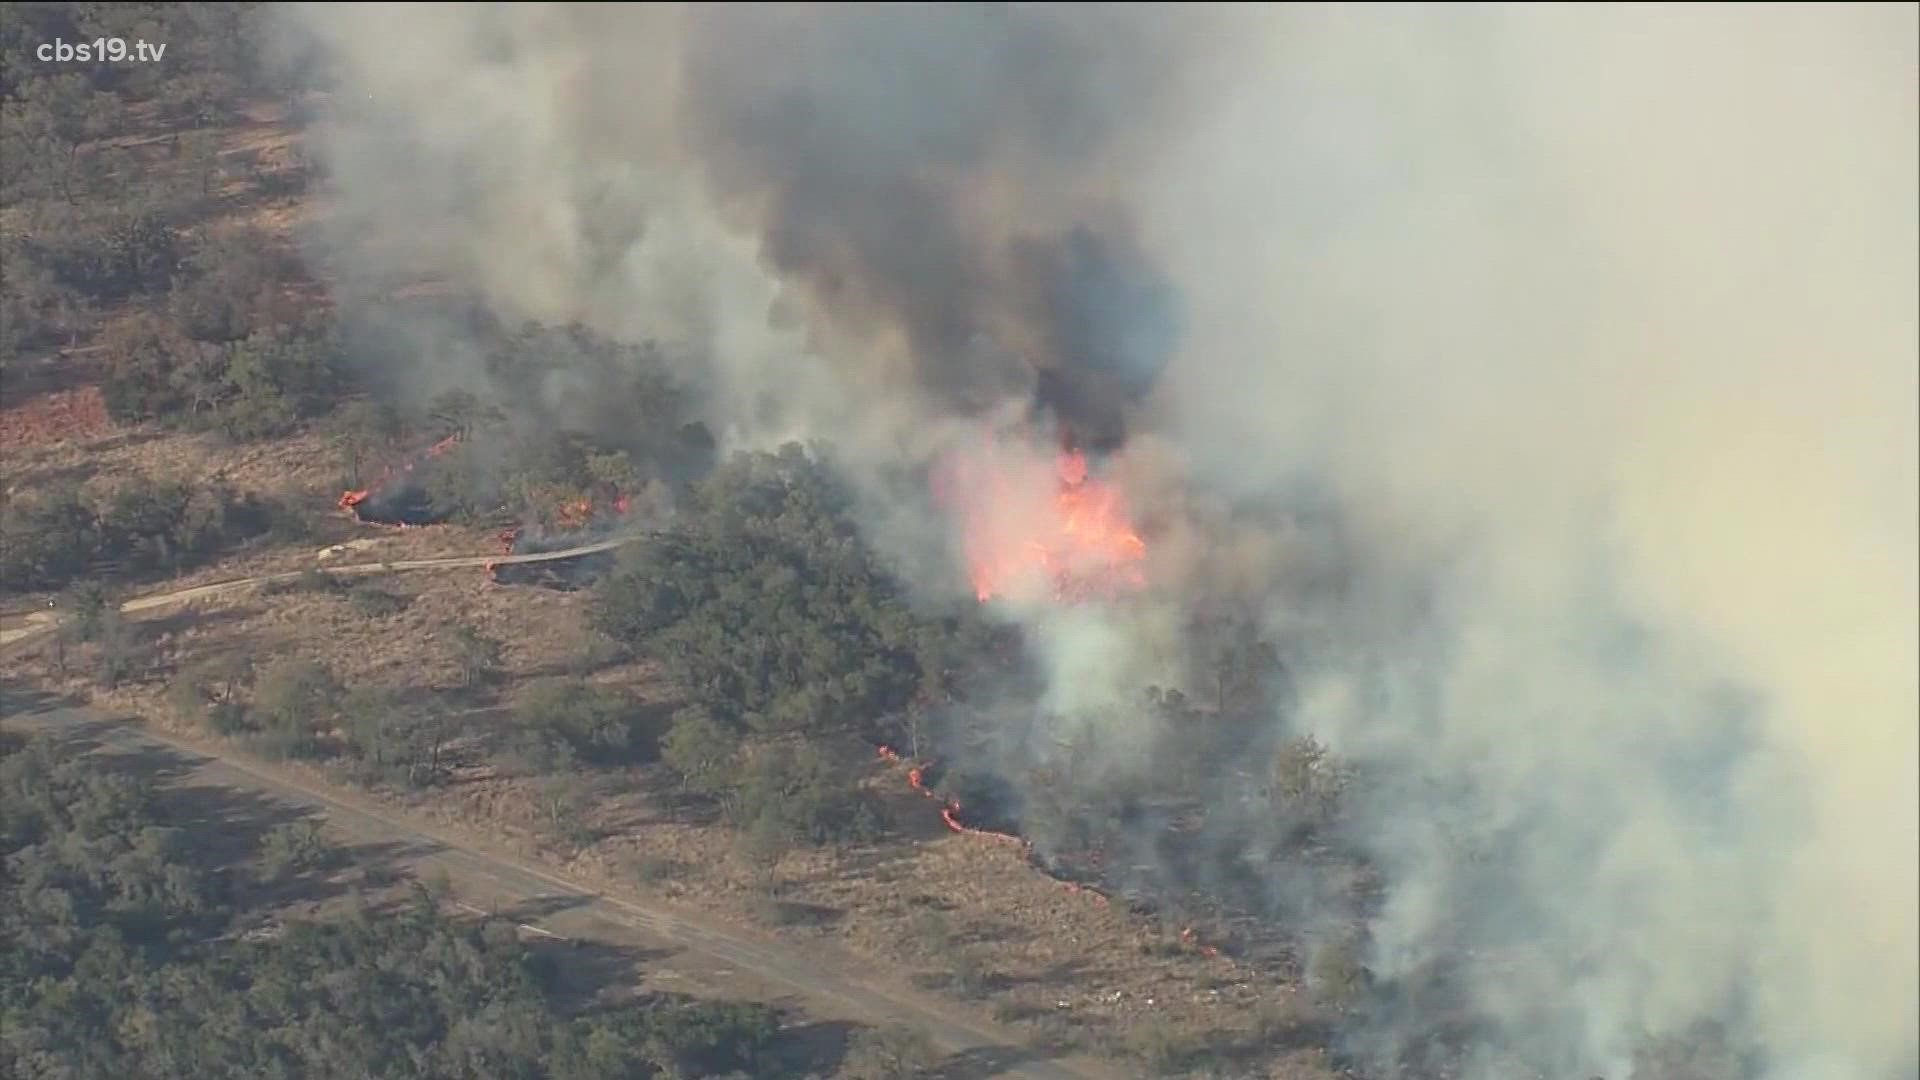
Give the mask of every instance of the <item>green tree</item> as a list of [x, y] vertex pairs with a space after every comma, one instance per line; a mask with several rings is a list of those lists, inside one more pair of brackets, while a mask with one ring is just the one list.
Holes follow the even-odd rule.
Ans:
[[766, 746], [752, 756], [743, 775], [732, 808], [736, 820], [745, 829], [772, 828], [798, 841], [819, 844], [870, 839], [882, 832], [882, 821], [877, 802], [857, 784], [855, 778], [816, 746], [803, 744], [796, 746]]
[[617, 450], [603, 453], [588, 453], [584, 467], [594, 483], [617, 492], [630, 493], [637, 491], [640, 485], [640, 472], [627, 452]]
[[194, 665], [184, 670], [175, 678], [168, 691], [169, 701], [178, 717], [186, 722], [206, 726], [222, 736], [236, 733], [244, 727], [244, 711], [239, 696], [252, 682], [252, 667], [250, 659], [240, 652], [229, 652]]
[[13, 590], [60, 587], [89, 567], [98, 552], [98, 533], [94, 516], [82, 499], [78, 486], [68, 484], [6, 500], [0, 507], [0, 586]]
[[555, 678], [536, 683], [523, 694], [513, 710], [522, 733], [537, 742], [558, 743], [580, 759], [600, 763], [625, 760], [650, 760], [658, 754], [658, 735], [649, 716], [618, 691], [573, 678]]
[[328, 337], [270, 331], [257, 333], [226, 346], [226, 376], [233, 393], [221, 413], [220, 424], [225, 433], [237, 439], [257, 439], [285, 433], [299, 420], [315, 416], [331, 406], [340, 383], [335, 366], [336, 344]]
[[112, 321], [102, 331], [102, 344], [107, 366], [101, 389], [108, 414], [121, 421], [142, 421], [170, 416], [185, 409], [189, 399], [182, 391], [182, 369], [198, 370], [205, 362], [199, 345], [189, 340], [167, 321], [149, 314], [131, 314]]
[[264, 838], [260, 854], [259, 875], [263, 880], [276, 881], [320, 867], [328, 861], [331, 852], [317, 823], [307, 818], [277, 827]]
[[738, 737], [700, 710], [691, 708], [678, 711], [661, 745], [662, 760], [679, 775], [685, 789], [705, 795], [724, 798], [732, 789], [738, 773], [740, 754]]
[[100, 684], [110, 689], [116, 687], [137, 670], [144, 660], [138, 636], [116, 605], [108, 608], [101, 616], [95, 639], [98, 650], [96, 676]]
[[340, 687], [326, 668], [310, 660], [286, 657], [269, 665], [260, 673], [255, 694], [255, 710], [263, 730], [266, 748], [272, 752], [294, 756], [310, 755], [316, 751], [322, 726], [331, 716], [339, 699]]
[[432, 399], [428, 407], [428, 416], [447, 435], [466, 439], [482, 428], [501, 423], [505, 418], [504, 414], [496, 405], [482, 400], [471, 392], [460, 388], [443, 392]]
[[[95, 90], [84, 76], [74, 71], [33, 78], [0, 105], [0, 125], [7, 151], [6, 190], [25, 196], [55, 195], [72, 203], [87, 193], [85, 158], [88, 144], [112, 131], [122, 119], [118, 99]], [[15, 153], [29, 155], [23, 158], [12, 157]]]
[[375, 686], [357, 686], [348, 690], [341, 698], [340, 707], [343, 734], [354, 754], [381, 770], [400, 763], [405, 756], [395, 719], [399, 711], [398, 695], [390, 688]]
[[87, 642], [96, 640], [106, 628], [110, 615], [117, 611], [118, 604], [106, 586], [100, 581], [81, 581], [66, 589], [56, 602], [56, 610], [60, 612], [65, 631], [73, 641]]
[[591, 787], [576, 776], [555, 776], [542, 783], [539, 789], [537, 803], [543, 825], [551, 834], [575, 846], [582, 846], [591, 839], [585, 817], [594, 797]]
[[452, 634], [452, 644], [455, 661], [459, 668], [462, 688], [471, 691], [498, 673], [502, 660], [502, 645], [471, 626], [462, 625], [455, 628]]
[[333, 414], [332, 423], [334, 438], [341, 451], [350, 487], [358, 488], [373, 475], [373, 464], [392, 455], [402, 433], [402, 425], [397, 411], [386, 403], [364, 398], [357, 398], [346, 403]]
[[268, 330], [279, 320], [279, 291], [290, 270], [272, 253], [276, 250], [270, 237], [251, 230], [224, 230], [203, 232], [184, 262], [184, 274], [174, 281], [169, 299], [169, 313], [185, 334], [197, 340], [220, 343], [242, 340], [256, 332]]
[[1276, 751], [1271, 770], [1273, 800], [1276, 808], [1298, 833], [1311, 833], [1325, 828], [1336, 820], [1341, 810], [1343, 800], [1352, 778], [1350, 770], [1332, 756], [1325, 745], [1309, 735], [1290, 738]]
[[[956, 627], [914, 618], [894, 581], [860, 540], [852, 515], [851, 497], [828, 466], [791, 445], [777, 455], [742, 455], [700, 485], [673, 533], [623, 550], [620, 566], [598, 587], [591, 612], [597, 629], [617, 641], [658, 658], [692, 701], [721, 721], [771, 733], [874, 729], [923, 691], [946, 680], [955, 658], [933, 645]], [[922, 658], [937, 657], [942, 670], [931, 678]]]

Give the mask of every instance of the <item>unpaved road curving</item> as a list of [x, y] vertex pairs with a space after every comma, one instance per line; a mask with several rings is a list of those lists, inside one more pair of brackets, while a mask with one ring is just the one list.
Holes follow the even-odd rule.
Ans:
[[[941, 1074], [958, 1078], [1025, 1077], [1034, 1080], [1107, 1080], [1117, 1074], [1097, 1063], [1076, 1059], [1049, 1059], [1025, 1047], [1013, 1033], [962, 1014], [954, 1005], [889, 981], [857, 974], [857, 959], [804, 953], [797, 947], [662, 904], [640, 903], [602, 894], [515, 856], [439, 830], [399, 811], [343, 791], [322, 791], [272, 769], [240, 758], [220, 744], [195, 745], [127, 721], [25, 692], [0, 689], [0, 724], [15, 730], [78, 738], [137, 762], [151, 762], [178, 783], [245, 791], [324, 816], [333, 831], [349, 844], [409, 851], [415, 871], [443, 871], [466, 909], [549, 911], [522, 928], [545, 934], [673, 955], [652, 974], [652, 982], [682, 974], [692, 985], [765, 998], [786, 997], [815, 1017], [867, 1024], [901, 1023], [924, 1030], [951, 1059]], [[624, 537], [557, 552], [399, 560], [322, 568], [329, 575], [351, 575], [548, 561], [607, 551], [638, 538]], [[120, 610], [134, 613], [299, 577], [304, 569], [220, 582], [131, 599]], [[52, 613], [35, 610], [0, 624], [0, 647], [22, 642], [54, 627]]]
[[295, 810], [322, 814], [336, 840], [357, 848], [402, 852], [415, 873], [445, 872], [460, 906], [469, 911], [534, 912], [521, 927], [538, 935], [577, 939], [632, 950], [652, 957], [643, 967], [651, 984], [792, 1002], [813, 1018], [870, 1024], [901, 1023], [924, 1030], [950, 1059], [940, 1075], [958, 1078], [1024, 1077], [1036, 1080], [1107, 1080], [1115, 1074], [1095, 1062], [1047, 1058], [1022, 1046], [1015, 1036], [936, 998], [856, 971], [856, 962], [825, 949], [805, 952], [792, 944], [708, 919], [695, 912], [608, 896], [506, 853], [492, 850], [345, 791], [321, 791], [269, 767], [231, 757], [216, 757], [197, 746], [141, 726], [28, 692], [0, 690], [0, 724], [11, 730], [75, 739], [162, 775], [169, 787], [207, 787], [262, 797]]
[[[533, 563], [566, 559], [607, 551], [642, 538], [630, 535], [559, 551], [509, 555], [457, 556], [410, 560], [399, 560], [314, 568], [329, 575], [348, 576], [419, 570]], [[198, 600], [278, 581], [294, 580], [309, 571], [303, 569], [224, 581], [135, 598], [122, 603], [120, 611], [131, 613]], [[54, 621], [51, 612], [34, 611], [0, 620], [0, 646], [9, 645], [52, 629]]]

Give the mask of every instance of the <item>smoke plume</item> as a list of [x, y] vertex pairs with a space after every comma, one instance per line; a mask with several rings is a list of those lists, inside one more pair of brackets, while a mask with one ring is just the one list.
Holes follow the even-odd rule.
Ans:
[[[1917, 61], [1912, 7], [1158, 10], [992, 8], [290, 8], [286, 35], [326, 64], [334, 91], [317, 143], [332, 186], [320, 251], [350, 302], [427, 280], [479, 295], [497, 317], [581, 322], [626, 340], [664, 342], [733, 445], [830, 435], [872, 488], [1021, 408], [1096, 451], [1148, 534], [1147, 591], [1109, 604], [1028, 611], [1059, 738], [1099, 743], [1098, 779], [1159, 768], [1149, 722], [1123, 707], [1138, 688], [1182, 681], [1182, 615], [1222, 595], [1255, 606], [1288, 671], [1289, 703], [1240, 748], [1251, 760], [1287, 733], [1312, 732], [1361, 770], [1352, 830], [1389, 884], [1365, 958], [1385, 992], [1348, 1039], [1364, 1059], [1393, 1060], [1438, 1007], [1418, 988], [1446, 966], [1448, 1005], [1478, 1017], [1476, 1060], [1488, 1076], [1516, 1059], [1555, 1076], [1627, 1077], [1646, 1042], [1717, 1024], [1769, 1080], [1878, 1080], [1915, 1074], [1920, 928], [1916, 446]], [[890, 488], [869, 533], [915, 577], [955, 545], [915, 497]], [[484, 380], [459, 340], [442, 340], [405, 377], [431, 387]], [[1318, 891], [1270, 880], [1311, 921]]]

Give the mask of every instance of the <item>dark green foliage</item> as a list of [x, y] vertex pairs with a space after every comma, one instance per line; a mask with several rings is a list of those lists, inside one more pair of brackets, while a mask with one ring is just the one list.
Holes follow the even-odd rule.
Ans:
[[695, 403], [673, 374], [666, 358], [656, 348], [612, 341], [579, 326], [551, 327], [529, 323], [502, 335], [487, 359], [488, 369], [506, 397], [516, 402], [516, 410], [530, 413], [536, 430], [589, 432], [607, 448], [626, 452], [638, 479], [690, 476], [705, 470], [712, 447], [711, 436], [695, 421]]
[[311, 756], [319, 751], [321, 734], [330, 723], [341, 696], [340, 685], [325, 668], [312, 661], [288, 658], [273, 663], [261, 671], [255, 691], [253, 714], [261, 730], [260, 749], [274, 756]]
[[[0, 855], [9, 871], [0, 877], [0, 1018], [9, 1020], [32, 999], [32, 979], [85, 979], [91, 967], [129, 963], [129, 951], [160, 953], [203, 932], [219, 892], [215, 883], [180, 862], [181, 837], [158, 815], [147, 788], [125, 776], [104, 772], [48, 743], [8, 743], [0, 746]], [[0, 1075], [19, 1075], [5, 1065], [13, 1040], [0, 1040]], [[41, 999], [58, 1009], [61, 996]]]
[[427, 406], [427, 417], [436, 427], [442, 436], [457, 436], [464, 440], [470, 438], [476, 431], [504, 422], [505, 416], [496, 405], [483, 401], [470, 391], [457, 389], [444, 392], [436, 396]]
[[230, 735], [246, 730], [249, 720], [240, 698], [241, 692], [252, 684], [252, 664], [244, 654], [230, 653], [195, 665], [179, 673], [169, 686], [167, 693], [169, 704], [178, 718], [190, 723], [203, 724], [217, 734]]
[[[760, 1005], [659, 1000], [564, 1017], [540, 964], [507, 923], [461, 924], [443, 916], [436, 890], [421, 887], [412, 903], [380, 914], [363, 907], [321, 922], [293, 922], [281, 933], [258, 939], [221, 932], [239, 917], [220, 875], [194, 865], [195, 847], [173, 832], [143, 786], [50, 745], [0, 744], [0, 945], [0, 1075], [11, 1077], [138, 1077], [142, 1080], [214, 1080], [486, 1077], [490, 1080], [626, 1080], [735, 1074], [771, 1078], [792, 1074], [774, 1052], [780, 1014]], [[307, 822], [270, 833], [259, 855], [271, 879], [323, 866], [336, 857]]]
[[335, 411], [329, 423], [342, 455], [348, 488], [359, 488], [377, 472], [377, 463], [393, 455], [403, 433], [403, 426], [398, 411], [386, 403], [360, 398], [348, 402]]
[[600, 586], [593, 606], [595, 625], [610, 637], [660, 658], [695, 703], [720, 721], [770, 732], [859, 730], [902, 708], [929, 677], [921, 659], [949, 630], [917, 619], [854, 529], [849, 496], [825, 466], [791, 444], [776, 455], [742, 454], [701, 484], [673, 534], [626, 548], [620, 568]]
[[224, 352], [226, 392], [216, 421], [223, 432], [236, 439], [258, 439], [286, 433], [298, 421], [319, 415], [332, 405], [341, 383], [336, 368], [338, 344], [327, 333], [314, 331], [297, 333], [276, 330], [255, 332], [243, 340], [227, 344]]
[[62, 633], [75, 642], [88, 642], [96, 640], [105, 628], [109, 613], [116, 610], [117, 604], [103, 584], [97, 581], [83, 581], [75, 584], [63, 592], [56, 602], [56, 611], [60, 613]]
[[122, 421], [171, 421], [216, 428], [234, 439], [257, 439], [285, 433], [299, 421], [318, 415], [331, 406], [341, 384], [336, 369], [337, 343], [324, 328], [265, 329], [221, 346], [193, 340], [171, 323], [147, 314], [119, 319], [107, 328], [102, 339], [109, 365], [101, 389], [109, 414]]
[[740, 750], [737, 736], [699, 709], [684, 709], [677, 714], [661, 743], [661, 753], [663, 761], [680, 776], [685, 789], [704, 795], [722, 797], [730, 793], [737, 778]]
[[136, 201], [97, 207], [47, 207], [26, 218], [17, 235], [15, 252], [32, 266], [43, 268], [60, 284], [96, 301], [117, 301], [135, 294], [167, 289], [178, 269], [180, 249], [179, 234], [162, 209]]
[[438, 700], [409, 701], [393, 690], [379, 687], [354, 687], [340, 698], [341, 727], [347, 751], [365, 765], [367, 778], [411, 785], [427, 784], [438, 776], [442, 747], [453, 734], [452, 720]]
[[180, 570], [200, 563], [238, 542], [264, 534], [275, 520], [270, 506], [261, 499], [239, 495], [220, 485], [196, 485], [174, 480], [134, 480], [85, 495], [76, 487], [58, 487], [40, 494], [10, 500], [0, 511], [0, 590], [58, 588], [81, 575], [111, 569], [133, 574]]
[[563, 757], [597, 763], [652, 760], [657, 754], [660, 734], [647, 714], [619, 691], [572, 678], [557, 678], [536, 683], [525, 692], [515, 706], [515, 719], [524, 738], [533, 750], [546, 750], [543, 760], [550, 764], [552, 750], [563, 747]]
[[262, 879], [272, 881], [319, 868], [330, 860], [331, 853], [317, 823], [309, 819], [283, 825], [269, 832], [263, 840], [260, 855], [259, 874]]
[[939, 1057], [925, 1031], [903, 1026], [861, 1030], [851, 1040], [841, 1074], [849, 1080], [911, 1080], [928, 1075], [938, 1063]]
[[[39, 77], [21, 81], [0, 100], [0, 190], [9, 200], [54, 199], [72, 202], [88, 194], [98, 174], [86, 145], [112, 132], [126, 120], [120, 100], [95, 88], [80, 73], [37, 64]], [[25, 56], [39, 42], [22, 43]], [[12, 22], [11, 18], [0, 18], [0, 24]]]
[[97, 521], [76, 487], [57, 487], [40, 495], [11, 498], [0, 510], [0, 587], [16, 590], [59, 587], [90, 567], [99, 549]]
[[817, 747], [803, 744], [796, 746], [769, 746], [755, 754], [739, 780], [731, 807], [732, 814], [745, 829], [775, 829], [791, 839], [815, 844], [872, 839], [882, 833], [883, 823], [878, 801], [858, 786], [856, 778]]
[[59, 281], [49, 269], [34, 262], [12, 235], [0, 235], [0, 266], [4, 266], [5, 287], [0, 290], [0, 362], [8, 361], [35, 347], [76, 344], [90, 316], [91, 304], [79, 291]]
[[101, 391], [110, 416], [128, 422], [166, 417], [184, 411], [196, 416], [218, 405], [221, 369], [217, 350], [189, 340], [169, 323], [151, 315], [133, 315], [113, 321], [104, 331], [102, 341], [108, 365]]

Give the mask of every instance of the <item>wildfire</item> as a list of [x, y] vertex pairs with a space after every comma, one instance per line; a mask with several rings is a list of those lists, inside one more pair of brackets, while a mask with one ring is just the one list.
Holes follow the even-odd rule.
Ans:
[[[364, 502], [375, 493], [389, 486], [396, 478], [396, 470], [389, 466], [367, 488], [344, 491], [337, 504], [342, 510], [350, 510]], [[401, 475], [411, 473], [419, 461], [435, 458], [459, 442], [461, 436], [457, 433], [448, 436], [431, 445], [416, 459], [407, 461], [397, 472]]]
[[951, 459], [939, 482], [937, 492], [960, 520], [970, 579], [979, 601], [1042, 595], [1061, 602], [1143, 587], [1146, 544], [1134, 527], [1119, 488], [1091, 474], [1087, 457], [1079, 451], [1062, 451], [1047, 468], [1028, 455], [994, 445], [981, 454]]

